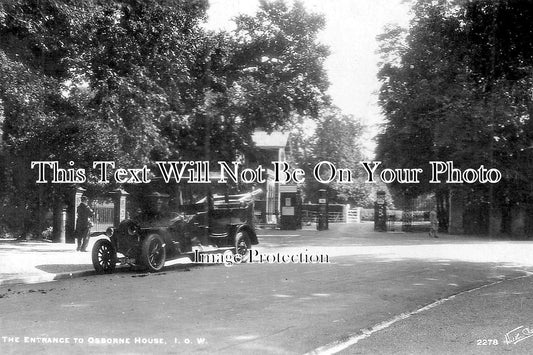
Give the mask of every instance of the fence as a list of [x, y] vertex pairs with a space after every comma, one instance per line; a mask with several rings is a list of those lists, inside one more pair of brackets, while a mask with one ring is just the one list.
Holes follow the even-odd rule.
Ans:
[[[302, 210], [302, 223], [307, 224], [312, 223], [316, 223], [318, 219], [318, 211]], [[328, 215], [328, 221], [331, 223], [345, 223], [345, 218], [343, 213], [341, 212], [329, 212]]]
[[[361, 208], [352, 208], [348, 205], [334, 204], [330, 204], [328, 207], [328, 223], [360, 223], [361, 219]], [[302, 219], [302, 223], [304, 224], [317, 223], [319, 205], [315, 204], [305, 204], [301, 206]]]

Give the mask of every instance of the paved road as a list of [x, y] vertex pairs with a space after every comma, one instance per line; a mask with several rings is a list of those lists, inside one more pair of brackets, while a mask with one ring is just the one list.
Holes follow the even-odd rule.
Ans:
[[485, 354], [531, 354], [533, 350], [533, 279], [529, 276], [499, 282], [464, 293], [438, 303], [435, 307], [413, 314], [406, 315], [407, 317], [367, 337], [359, 335], [352, 338], [352, 342], [359, 340], [354, 345], [347, 347], [340, 354]]
[[[335, 233], [305, 232], [263, 232], [259, 251], [264, 255], [324, 254], [329, 258], [329, 263], [253, 263], [232, 266], [172, 266], [157, 274], [123, 271], [113, 275], [94, 276], [34, 285], [11, 286], [0, 289], [0, 353], [144, 353], [301, 354], [309, 352], [322, 353], [452, 353], [472, 353], [507, 350], [519, 352], [527, 348], [528, 338], [513, 345], [502, 344], [506, 333], [520, 326], [528, 327], [533, 320], [529, 275], [533, 262], [528, 259], [533, 247], [528, 242], [488, 241], [455, 237], [428, 239], [422, 234], [372, 233], [364, 226], [346, 226], [335, 226]], [[478, 340], [498, 339], [498, 345], [477, 345]], [[49, 341], [70, 342], [66, 344], [42, 344]]]

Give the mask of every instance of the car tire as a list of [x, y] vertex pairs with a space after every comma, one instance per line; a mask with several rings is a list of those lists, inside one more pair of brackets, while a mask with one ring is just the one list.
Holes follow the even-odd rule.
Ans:
[[92, 262], [95, 269], [98, 273], [113, 273], [115, 269], [117, 261], [116, 251], [113, 245], [109, 240], [105, 239], [97, 240], [92, 249]]
[[251, 248], [251, 240], [247, 231], [245, 230], [241, 230], [236, 234], [235, 239], [235, 254], [240, 254], [242, 257], [241, 262], [245, 262], [248, 261], [249, 255], [249, 251]]
[[161, 236], [157, 234], [152, 234], [145, 239], [142, 246], [141, 260], [143, 265], [151, 272], [158, 272], [164, 267], [166, 256], [165, 242]]

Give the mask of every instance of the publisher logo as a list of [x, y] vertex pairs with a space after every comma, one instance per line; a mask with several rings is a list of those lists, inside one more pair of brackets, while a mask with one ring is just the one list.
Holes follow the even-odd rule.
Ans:
[[505, 343], [509, 345], [509, 344], [513, 344], [513, 345], [526, 339], [533, 336], [533, 330], [530, 330], [530, 328], [522, 326], [520, 326], [506, 333], [505, 338]]

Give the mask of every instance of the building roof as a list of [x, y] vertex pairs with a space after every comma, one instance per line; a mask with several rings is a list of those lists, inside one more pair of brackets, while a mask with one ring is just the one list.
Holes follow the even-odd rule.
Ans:
[[264, 131], [255, 131], [252, 136], [253, 141], [258, 148], [269, 149], [274, 149], [285, 148], [287, 144], [289, 133], [285, 133], [277, 131], [270, 133], [270, 134]]

